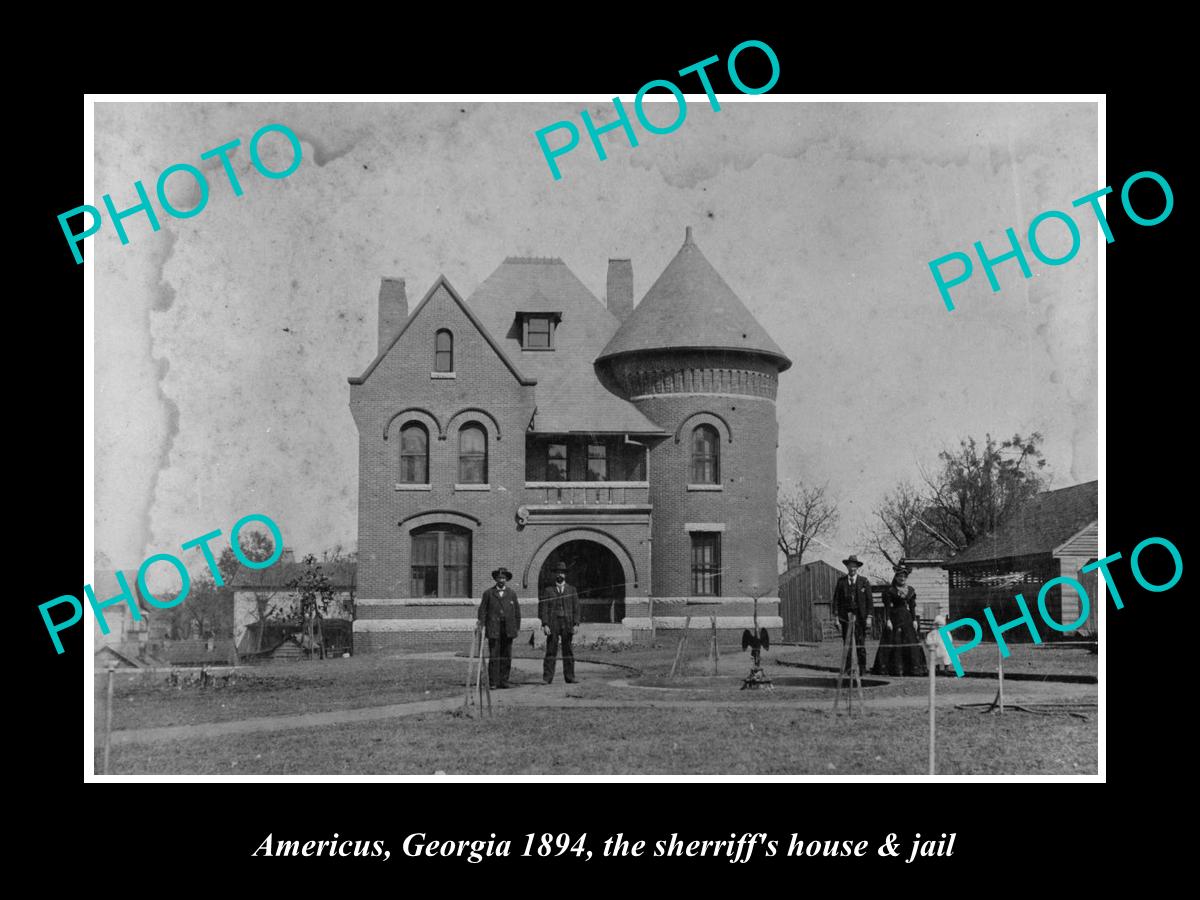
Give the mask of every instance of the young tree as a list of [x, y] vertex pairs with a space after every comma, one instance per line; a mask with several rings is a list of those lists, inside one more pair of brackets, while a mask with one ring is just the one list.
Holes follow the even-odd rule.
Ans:
[[932, 474], [923, 471], [922, 475], [928, 491], [929, 518], [932, 527], [960, 547], [965, 547], [977, 538], [994, 530], [1006, 521], [1030, 498], [1044, 488], [1045, 481], [1041, 473], [1047, 463], [1040, 449], [1044, 436], [1036, 431], [1025, 438], [1015, 433], [1012, 438], [999, 443], [988, 433], [982, 448], [972, 436], [962, 440], [958, 452], [943, 450], [939, 455], [940, 469]]
[[310, 655], [313, 648], [319, 648], [324, 659], [324, 646], [323, 619], [334, 599], [334, 591], [331, 581], [325, 573], [322, 565], [313, 554], [308, 554], [302, 561], [303, 571], [288, 586], [296, 592], [296, 601], [292, 615], [300, 626], [307, 638]]
[[814, 541], [819, 541], [821, 537], [830, 535], [838, 528], [839, 514], [837, 503], [828, 493], [828, 484], [806, 487], [801, 481], [788, 486], [780, 485], [778, 490], [777, 509], [778, 536], [777, 545], [787, 558], [789, 565], [800, 564], [806, 552]]

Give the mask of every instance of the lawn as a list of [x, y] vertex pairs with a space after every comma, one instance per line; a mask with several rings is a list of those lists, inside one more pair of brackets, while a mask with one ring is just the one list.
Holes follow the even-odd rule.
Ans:
[[[229, 721], [237, 719], [366, 707], [461, 695], [464, 689], [466, 664], [455, 660], [407, 659], [393, 656], [367, 655], [346, 659], [282, 662], [240, 668], [228, 685], [202, 689], [195, 685], [170, 686], [161, 673], [118, 673], [114, 687], [113, 730]], [[102, 728], [106, 679], [103, 674], [95, 676], [97, 729]]]
[[[112, 747], [113, 774], [431, 774], [439, 770], [452, 774], [924, 774], [927, 769], [927, 720], [922, 710], [874, 710], [853, 719], [814, 709], [556, 709], [508, 707], [491, 719], [476, 720], [445, 713], [293, 731]], [[1001, 717], [948, 709], [938, 714], [938, 774], [1095, 774], [1097, 766], [1096, 720], [1011, 714]]]

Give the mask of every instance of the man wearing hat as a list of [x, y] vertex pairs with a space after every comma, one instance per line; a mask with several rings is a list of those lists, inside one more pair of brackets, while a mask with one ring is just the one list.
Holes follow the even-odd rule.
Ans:
[[552, 682], [556, 665], [558, 644], [561, 637], [564, 677], [566, 682], [575, 683], [572, 638], [580, 621], [580, 600], [574, 588], [566, 583], [567, 566], [562, 561], [553, 567], [555, 583], [543, 590], [538, 607], [538, 613], [543, 632], [547, 637], [546, 651], [543, 668], [543, 681], [547, 684]]
[[490, 573], [496, 584], [484, 592], [478, 614], [478, 622], [485, 628], [489, 649], [489, 683], [492, 689], [510, 688], [509, 679], [511, 668], [511, 650], [513, 641], [519, 632], [521, 615], [516, 591], [506, 585], [513, 575], [502, 566]]
[[[861, 675], [867, 671], [865, 642], [867, 628], [871, 625], [873, 604], [870, 584], [867, 578], [857, 574], [863, 563], [853, 554], [842, 562], [847, 568], [847, 575], [840, 578], [836, 584], [833, 599], [833, 605], [840, 624], [844, 642], [848, 640], [849, 618], [850, 613], [855, 613], [855, 637], [857, 648], [858, 669]], [[848, 660], [842, 659], [842, 667], [847, 666]]]

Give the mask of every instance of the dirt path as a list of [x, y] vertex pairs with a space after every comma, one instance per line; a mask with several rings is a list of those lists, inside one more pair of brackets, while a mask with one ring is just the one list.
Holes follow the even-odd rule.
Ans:
[[[462, 706], [463, 696], [449, 698], [297, 715], [263, 717], [215, 723], [113, 731], [112, 744], [131, 744], [312, 728], [451, 711]], [[740, 700], [681, 700], [664, 697], [673, 689], [655, 689], [648, 699], [586, 698], [565, 695], [563, 685], [557, 682], [552, 685], [525, 685], [513, 690], [492, 692], [493, 704], [498, 709], [506, 707], [597, 709], [609, 708], [682, 709], [717, 708], [786, 710], [790, 708], [831, 709], [832, 693], [797, 692], [792, 702]], [[1047, 702], [1057, 700], [1094, 699], [1094, 694], [1081, 690], [1075, 685], [1054, 685], [1045, 690], [1022, 691], [1019, 699], [1014, 695], [1008, 702]], [[867, 709], [892, 709], [926, 707], [928, 698], [921, 696], [869, 697]], [[939, 709], [950, 709], [954, 704], [991, 702], [995, 690], [985, 690], [957, 693], [938, 700]], [[611, 673], [611, 669], [597, 665], [594, 669]]]

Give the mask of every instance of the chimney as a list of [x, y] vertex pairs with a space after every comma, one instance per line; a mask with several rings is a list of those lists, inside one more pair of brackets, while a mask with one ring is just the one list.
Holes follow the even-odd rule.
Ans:
[[606, 301], [608, 309], [618, 320], [623, 322], [633, 311], [633, 280], [631, 259], [610, 259], [608, 267]]
[[378, 316], [378, 332], [379, 352], [382, 353], [391, 343], [399, 332], [408, 316], [408, 311], [404, 280], [396, 277], [382, 277], [380, 286]]

